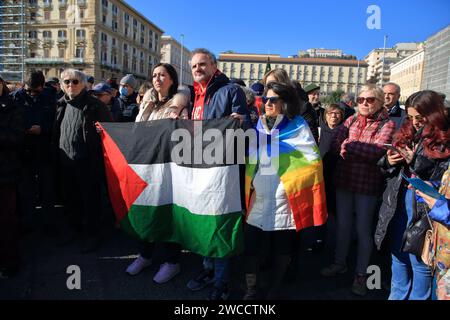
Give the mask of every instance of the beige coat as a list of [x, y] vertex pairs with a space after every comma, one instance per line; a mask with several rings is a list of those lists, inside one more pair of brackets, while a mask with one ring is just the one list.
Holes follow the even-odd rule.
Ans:
[[188, 119], [188, 115], [189, 97], [183, 93], [179, 93], [175, 94], [172, 98], [165, 103], [161, 105], [157, 106], [157, 92], [153, 89], [149, 89], [145, 94], [142, 102], [140, 106], [138, 114], [135, 121], [140, 122], [155, 120], [166, 119], [171, 117], [181, 119]]

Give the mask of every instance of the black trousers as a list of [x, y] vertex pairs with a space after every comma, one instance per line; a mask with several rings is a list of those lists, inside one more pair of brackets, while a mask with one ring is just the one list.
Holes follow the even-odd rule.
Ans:
[[64, 197], [64, 204], [66, 215], [64, 222], [75, 228], [80, 230], [85, 236], [97, 236], [100, 230], [100, 225], [101, 209], [100, 200], [101, 186], [97, 174], [90, 169], [88, 160], [84, 161], [75, 161], [72, 163], [64, 163], [62, 166], [62, 178]]
[[23, 162], [21, 180], [19, 184], [19, 192], [21, 219], [26, 224], [30, 225], [34, 224], [35, 216], [35, 208], [38, 202], [42, 207], [42, 217], [43, 223], [47, 225], [52, 224], [55, 220], [55, 211], [54, 207], [55, 203], [55, 184], [54, 171], [50, 159], [40, 157], [39, 154], [34, 154], [31, 158], [25, 159]]
[[19, 242], [19, 235], [18, 218], [16, 208], [16, 186], [11, 184], [12, 185], [0, 186], [0, 268], [17, 268], [20, 262], [18, 240]]

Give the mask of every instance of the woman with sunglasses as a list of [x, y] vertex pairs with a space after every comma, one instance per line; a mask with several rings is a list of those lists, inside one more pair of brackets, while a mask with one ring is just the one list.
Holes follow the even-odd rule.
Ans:
[[136, 118], [136, 122], [146, 121], [170, 118], [188, 119], [188, 115], [189, 97], [182, 93], [178, 93], [178, 76], [174, 67], [169, 64], [160, 63], [153, 68], [152, 75], [152, 88], [147, 91], [144, 95], [140, 106], [138, 115]]
[[81, 253], [88, 253], [96, 250], [100, 244], [100, 229], [101, 225], [100, 216], [101, 187], [104, 177], [103, 155], [100, 137], [95, 126], [95, 122], [109, 122], [113, 120], [110, 112], [105, 104], [98, 99], [91, 96], [86, 89], [86, 76], [83, 72], [73, 69], [66, 69], [61, 74], [62, 87], [65, 94], [57, 103], [56, 119], [52, 136], [53, 144], [59, 157], [60, 170], [64, 194], [64, 207], [67, 214], [61, 222], [62, 226], [58, 233], [59, 237], [56, 244], [63, 245], [75, 239], [77, 233], [81, 231], [82, 238]]
[[[178, 87], [178, 76], [174, 67], [170, 64], [160, 63], [153, 68], [152, 75], [152, 88], [147, 91], [144, 95], [136, 121], [137, 122], [165, 119], [188, 119], [188, 114], [189, 96], [183, 93], [177, 93]], [[181, 270], [179, 262], [181, 251], [181, 246], [176, 243], [163, 242], [156, 244], [161, 247], [164, 262], [152, 280], [159, 284], [166, 283], [176, 276]], [[153, 253], [155, 249], [155, 243], [140, 242], [140, 255], [126, 268], [126, 273], [133, 276], [138, 274], [147, 267], [151, 265]]]
[[421, 216], [427, 214], [429, 210], [420, 199], [415, 197], [414, 190], [407, 188], [408, 184], [401, 176], [417, 177], [425, 181], [429, 181], [437, 185], [448, 167], [450, 154], [450, 132], [448, 119], [446, 118], [442, 99], [436, 92], [427, 90], [415, 93], [408, 98], [405, 105], [408, 116], [394, 137], [393, 144], [397, 151], [388, 150], [387, 155], [380, 160], [379, 164], [388, 177], [387, 187], [383, 196], [383, 203], [380, 209], [378, 225], [375, 234], [375, 243], [379, 249], [387, 233], [390, 237], [390, 247], [392, 255], [392, 272], [390, 300], [427, 300], [431, 294], [431, 272], [419, 257], [404, 251], [403, 240], [407, 227], [411, 224], [415, 211]]
[[[259, 290], [259, 271], [262, 258], [267, 255], [273, 268], [269, 293], [269, 298], [278, 298], [280, 293], [280, 285], [287, 269], [297, 241], [297, 231], [311, 226], [324, 224], [327, 217], [325, 199], [325, 192], [322, 181], [322, 165], [315, 141], [305, 121], [299, 114], [297, 94], [292, 86], [270, 81], [266, 86], [265, 93], [262, 99], [265, 104], [265, 113], [258, 121], [256, 128], [260, 142], [267, 138], [272, 140], [270, 155], [266, 152], [264, 147], [253, 148], [250, 143], [249, 154], [249, 163], [246, 168], [246, 187], [247, 213], [245, 231], [245, 266], [247, 290], [244, 300], [261, 298]], [[278, 153], [274, 147], [278, 145]]]
[[334, 263], [320, 271], [323, 277], [331, 277], [347, 272], [347, 258], [352, 235], [353, 213], [357, 214], [355, 223], [358, 243], [357, 248], [357, 260], [354, 280], [351, 289], [352, 293], [362, 296], [366, 295], [367, 291], [366, 283], [367, 277], [367, 270], [373, 246], [372, 225], [378, 199], [383, 190], [384, 182], [383, 177], [377, 165], [378, 160], [387, 152], [382, 146], [390, 142], [395, 129], [395, 123], [389, 120], [387, 110], [383, 107], [384, 95], [382, 89], [372, 85], [363, 86], [357, 99], [358, 107], [358, 113], [352, 117], [348, 118], [339, 129], [330, 151], [338, 156], [335, 178], [336, 190], [336, 247]]
[[4, 80], [0, 76], [0, 205], [0, 279], [13, 277], [18, 271], [20, 263], [19, 252], [19, 227], [18, 214], [16, 205], [17, 191], [17, 182], [19, 181], [21, 168], [19, 155], [25, 136], [25, 125], [24, 112], [19, 106], [15, 104], [9, 94], [9, 90]]

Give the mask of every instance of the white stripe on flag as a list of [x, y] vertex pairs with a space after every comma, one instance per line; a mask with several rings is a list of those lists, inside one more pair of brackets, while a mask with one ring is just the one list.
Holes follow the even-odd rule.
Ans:
[[217, 215], [241, 211], [240, 187], [239, 174], [239, 166], [237, 165], [207, 168], [192, 168], [179, 166], [172, 162], [168, 163], [147, 165], [137, 164], [130, 164], [130, 166], [140, 177], [148, 183], [147, 187], [139, 197], [135, 201], [134, 205], [151, 206], [157, 206], [170, 204], [174, 204], [187, 209], [193, 214], [206, 215]]

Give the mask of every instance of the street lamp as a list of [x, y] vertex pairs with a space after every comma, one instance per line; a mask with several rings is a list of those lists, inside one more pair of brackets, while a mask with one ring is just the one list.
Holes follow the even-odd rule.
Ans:
[[184, 84], [183, 83], [183, 48], [184, 34], [181, 34], [181, 50], [180, 67], [180, 85]]

